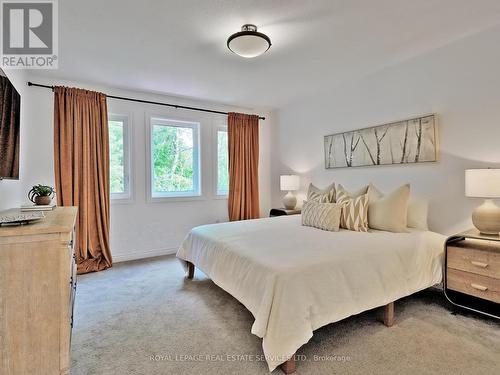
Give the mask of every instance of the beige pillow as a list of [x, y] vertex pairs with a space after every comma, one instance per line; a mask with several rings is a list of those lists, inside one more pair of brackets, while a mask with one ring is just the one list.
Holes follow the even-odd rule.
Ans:
[[356, 197], [350, 197], [340, 184], [337, 190], [337, 203], [343, 206], [340, 221], [340, 227], [350, 230], [364, 232], [368, 232], [368, 194], [360, 195]]
[[301, 214], [302, 218], [302, 225], [313, 227], [329, 231], [338, 231], [339, 229], [341, 210], [341, 206], [335, 203], [321, 203], [313, 201], [304, 201]]
[[415, 198], [410, 200], [408, 207], [407, 222], [407, 226], [410, 228], [415, 228], [421, 230], [428, 230], [428, 211], [429, 203], [426, 199]]
[[374, 186], [370, 186], [368, 213], [369, 228], [393, 232], [407, 232], [407, 222], [408, 206], [410, 195], [410, 185], [406, 184], [398, 188], [389, 194], [385, 195], [381, 194]]
[[321, 203], [335, 203], [335, 183], [330, 184], [330, 185], [323, 189], [320, 189], [311, 183], [309, 184], [307, 195], [307, 201], [315, 201]]
[[337, 184], [336, 195], [336, 199], [338, 202], [339, 198], [342, 198], [346, 196], [352, 198], [358, 197], [362, 195], [367, 194], [370, 186], [368, 185], [361, 188], [356, 191], [352, 192], [347, 191], [341, 184]]

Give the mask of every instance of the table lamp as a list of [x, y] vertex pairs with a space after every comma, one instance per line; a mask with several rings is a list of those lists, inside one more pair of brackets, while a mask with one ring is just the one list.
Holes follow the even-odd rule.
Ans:
[[289, 192], [284, 196], [282, 201], [285, 209], [289, 210], [293, 210], [296, 206], [297, 200], [292, 191], [295, 191], [299, 189], [299, 176], [295, 175], [281, 175], [280, 178], [280, 190]]
[[465, 171], [465, 195], [468, 197], [476, 197], [485, 198], [484, 203], [475, 209], [472, 215], [472, 220], [474, 225], [481, 233], [491, 235], [499, 235], [500, 229], [500, 208], [493, 202], [493, 198], [500, 198], [500, 169], [469, 169]]

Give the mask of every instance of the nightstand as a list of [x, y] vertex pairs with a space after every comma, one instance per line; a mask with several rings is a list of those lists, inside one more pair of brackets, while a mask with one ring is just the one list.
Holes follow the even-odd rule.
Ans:
[[446, 297], [452, 304], [500, 319], [500, 236], [483, 235], [476, 230], [472, 230], [449, 237], [446, 242], [445, 247], [444, 292]]
[[301, 209], [298, 209], [288, 210], [284, 208], [271, 208], [269, 216], [272, 217], [279, 216], [292, 215], [301, 214]]

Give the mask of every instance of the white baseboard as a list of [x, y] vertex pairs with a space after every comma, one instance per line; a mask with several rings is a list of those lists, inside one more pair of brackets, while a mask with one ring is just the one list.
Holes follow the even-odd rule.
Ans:
[[123, 253], [112, 254], [113, 262], [116, 263], [128, 261], [153, 257], [165, 255], [175, 254], [179, 248], [175, 248], [157, 249], [149, 250], [135, 251]]

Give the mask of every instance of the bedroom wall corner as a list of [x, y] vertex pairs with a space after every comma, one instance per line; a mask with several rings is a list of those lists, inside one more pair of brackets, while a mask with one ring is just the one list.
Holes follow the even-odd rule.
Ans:
[[[411, 183], [413, 195], [430, 199], [429, 225], [431, 229], [446, 234], [453, 233], [472, 227], [471, 212], [481, 201], [464, 197], [464, 172], [465, 168], [500, 167], [500, 150], [498, 141], [500, 137], [500, 77], [497, 73], [500, 62], [500, 51], [497, 47], [500, 39], [500, 25], [480, 33], [466, 37], [440, 48], [340, 86], [332, 88], [319, 88], [315, 95], [279, 109], [275, 117], [276, 125], [273, 134], [272, 183], [273, 191], [273, 203], [279, 204], [281, 197], [277, 181], [280, 174], [293, 173], [301, 175], [302, 197], [309, 181], [322, 186], [334, 181], [352, 188], [372, 182], [384, 191], [388, 191], [404, 183]], [[434, 163], [329, 169], [324, 168], [323, 136], [330, 134], [358, 129], [429, 113], [437, 113], [440, 144], [440, 160]]]

